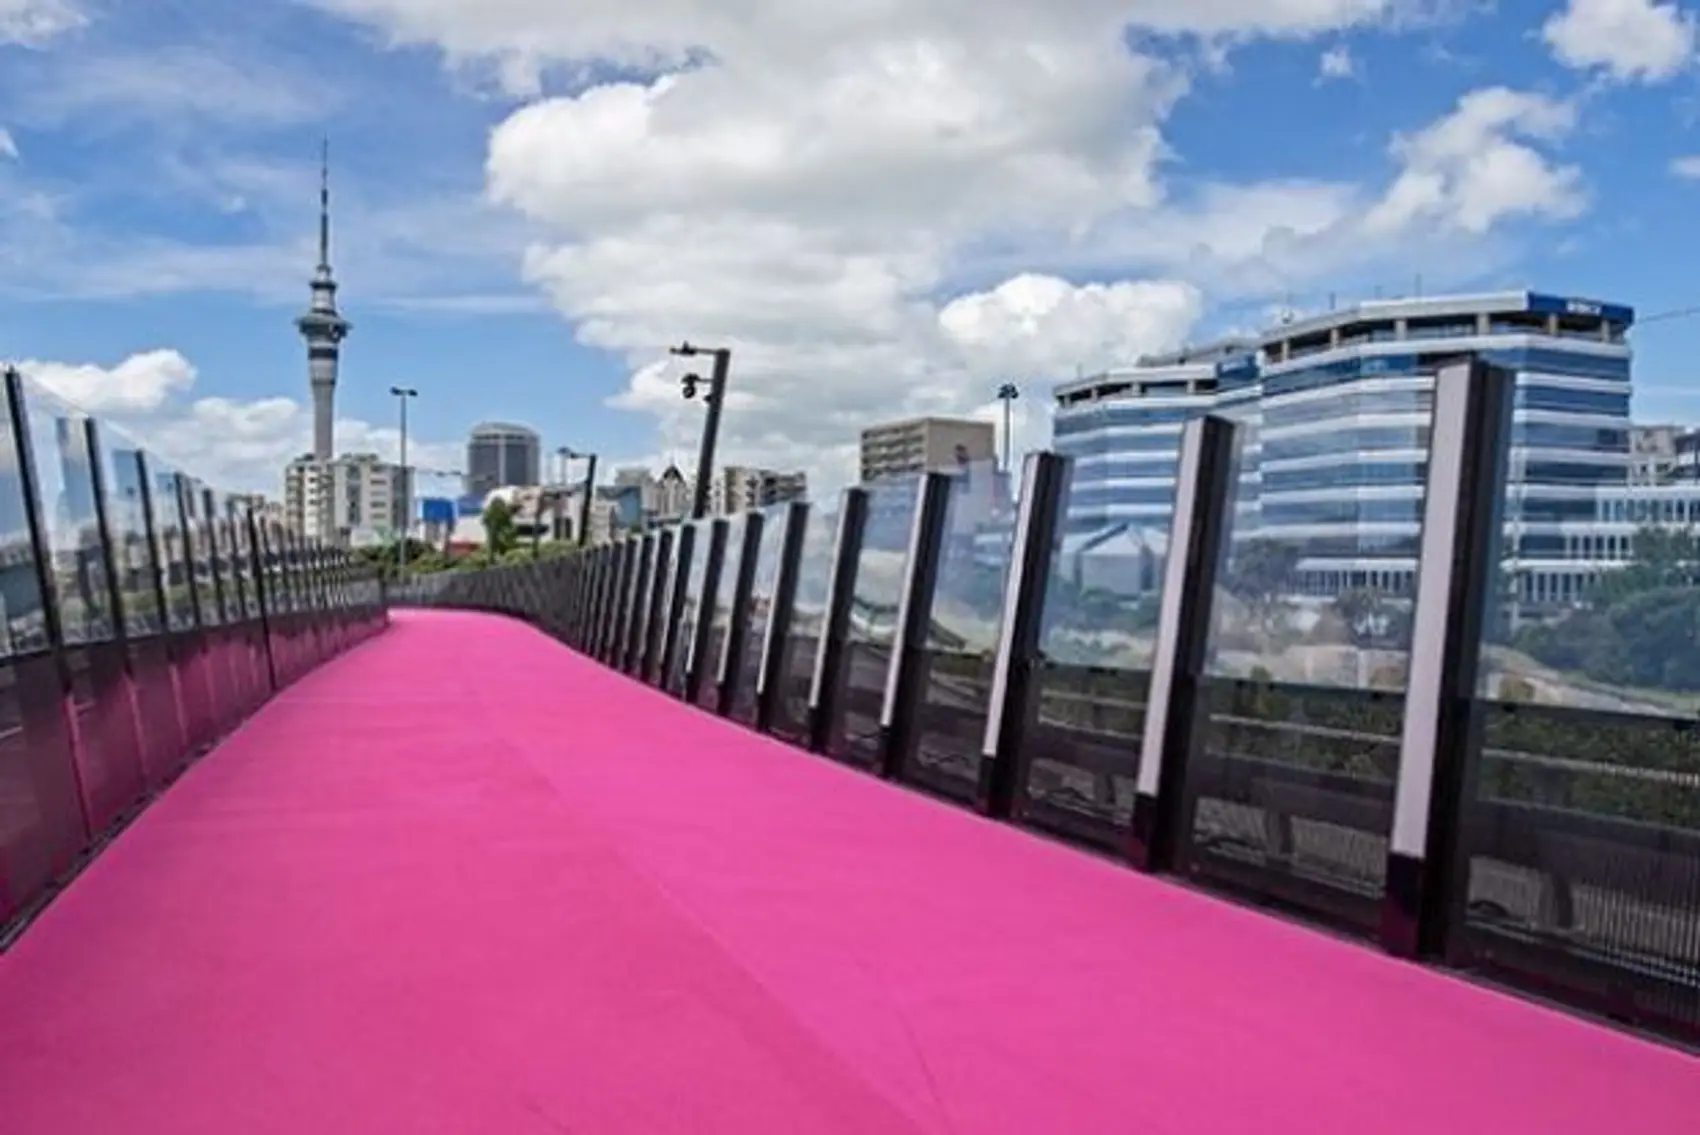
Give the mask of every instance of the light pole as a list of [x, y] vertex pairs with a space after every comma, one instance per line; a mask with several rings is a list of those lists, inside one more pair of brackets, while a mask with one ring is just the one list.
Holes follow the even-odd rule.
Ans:
[[563, 461], [562, 478], [564, 483], [566, 471], [566, 462], [580, 458], [585, 459], [588, 463], [583, 487], [579, 522], [578, 543], [581, 548], [588, 544], [592, 500], [598, 459], [596, 453], [583, 453], [573, 450], [569, 447], [562, 447], [557, 452]]
[[400, 424], [401, 514], [401, 532], [398, 547], [397, 579], [405, 579], [407, 564], [408, 543], [411, 525], [411, 499], [407, 449], [408, 435], [408, 404], [410, 399], [418, 397], [418, 390], [393, 385], [389, 392], [398, 399]]
[[[708, 512], [709, 490], [731, 353], [729, 348], [700, 348], [687, 342], [669, 352], [674, 356], [690, 358], [705, 354], [713, 357], [713, 368], [703, 396], [707, 411], [699, 458], [692, 514], [692, 519], [702, 519]], [[697, 373], [688, 373], [681, 381], [683, 395], [687, 400], [695, 398], [699, 388], [706, 381]]]
[[1012, 410], [1014, 401], [1020, 397], [1020, 391], [1017, 385], [1012, 382], [1005, 382], [998, 388], [997, 397], [1003, 404], [1003, 424], [1004, 444], [1003, 465], [1006, 476], [1010, 474], [1012, 466]]

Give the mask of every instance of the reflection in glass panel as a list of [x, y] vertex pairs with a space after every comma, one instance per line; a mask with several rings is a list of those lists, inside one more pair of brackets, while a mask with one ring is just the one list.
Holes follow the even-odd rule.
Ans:
[[[1029, 768], [1024, 815], [1027, 821], [1100, 846], [1122, 847], [1130, 824], [1169, 532], [1167, 510], [1154, 510], [1151, 518], [1102, 523], [1089, 499], [1075, 492], [1077, 473], [1072, 469], [1053, 554], [1041, 630], [1036, 718], [1029, 732]], [[1156, 454], [1171, 471], [1167, 491], [1172, 501], [1174, 452]], [[1179, 433], [1164, 434], [1170, 445], [1178, 445]]]
[[114, 445], [115, 432], [104, 424], [100, 431], [102, 446], [100, 461], [105, 481], [105, 497], [115, 568], [118, 574], [126, 634], [133, 639], [159, 634], [165, 628], [154, 571], [155, 551], [149, 538], [144, 499], [145, 490], [136, 447], [125, 439]]
[[1516, 562], [1518, 501], [1504, 502], [1508, 522], [1501, 570], [1490, 592], [1480, 692], [1484, 739], [1475, 785], [1462, 817], [1469, 866], [1464, 950], [1469, 959], [1505, 977], [1537, 984], [1622, 1019], [1700, 1040], [1700, 607], [1700, 535], [1678, 518], [1604, 525], [1596, 539], [1620, 540], [1627, 553], [1614, 564], [1554, 559], [1534, 565]]
[[795, 743], [806, 742], [809, 725], [809, 696], [820, 639], [827, 613], [826, 606], [836, 550], [839, 516], [819, 505], [810, 507], [801, 547], [790, 631], [782, 647], [785, 656], [779, 672], [780, 687], [775, 702], [773, 733]]
[[221, 625], [224, 621], [222, 598], [214, 582], [211, 531], [206, 518], [200, 483], [191, 478], [181, 477], [179, 483], [187, 525], [187, 541], [192, 559], [192, 567], [202, 623], [207, 626]]
[[1005, 477], [992, 461], [968, 464], [952, 472], [944, 541], [925, 651], [926, 665], [919, 708], [918, 744], [914, 765], [905, 775], [936, 790], [968, 800], [977, 793], [995, 653], [997, 649], [1005, 582], [1010, 566], [1014, 526]]
[[[1199, 743], [1186, 770], [1184, 869], [1199, 878], [1293, 907], [1337, 926], [1368, 934], [1378, 931], [1400, 737], [1423, 486], [1405, 485], [1356, 490], [1368, 501], [1399, 504], [1399, 520], [1365, 525], [1357, 518], [1289, 523], [1271, 518], [1273, 492], [1253, 502], [1257, 481], [1244, 458], [1258, 440], [1247, 430], [1236, 455], [1228, 546], [1213, 600]], [[1427, 436], [1431, 407], [1411, 412], [1411, 429]], [[1271, 466], [1271, 441], [1260, 452], [1264, 472]]]
[[258, 618], [261, 613], [254, 569], [254, 552], [248, 520], [248, 505], [242, 500], [233, 497], [226, 500], [226, 508], [230, 526], [232, 575], [236, 583], [243, 612], [247, 618]]
[[907, 550], [918, 501], [918, 482], [910, 477], [868, 484], [869, 500], [867, 530], [857, 566], [846, 653], [841, 721], [833, 723], [833, 755], [858, 764], [871, 765], [880, 759], [880, 717], [900, 599], [907, 568]]
[[757, 679], [767, 624], [771, 616], [772, 599], [777, 583], [789, 504], [776, 504], [762, 510], [763, 524], [749, 603], [746, 635], [739, 675], [733, 675], [735, 690], [732, 714], [738, 721], [753, 722], [755, 717]]
[[695, 521], [687, 524], [693, 530], [691, 559], [688, 568], [683, 601], [672, 661], [672, 672], [667, 678], [667, 688], [674, 693], [682, 693], [685, 677], [689, 668], [695, 641], [695, 631], [702, 604], [702, 594], [711, 534], [710, 521]]
[[20, 458], [10, 429], [0, 429], [0, 615], [0, 657], [45, 650], [49, 644], [46, 623], [25, 502], [25, 486], [20, 474]]
[[747, 518], [745, 513], [729, 519], [724, 557], [717, 592], [713, 599], [711, 628], [706, 646], [705, 677], [698, 701], [706, 707], [717, 705], [720, 672], [727, 640], [727, 631], [730, 621], [730, 607], [740, 568]]
[[[64, 642], [69, 645], [109, 641], [115, 632], [95, 495], [94, 474], [88, 443], [86, 417], [34, 385], [26, 386], [26, 419], [36, 460], [37, 498], [41, 502], [43, 534], [48, 546]], [[81, 686], [86, 676], [80, 660], [72, 660], [73, 682]], [[79, 699], [93, 694], [79, 690]]]
[[180, 473], [173, 466], [149, 454], [147, 459], [152, 480], [151, 493], [157, 554], [165, 578], [168, 624], [172, 630], [193, 629], [196, 625], [197, 612], [194, 585], [188, 559], [188, 543], [181, 521]]

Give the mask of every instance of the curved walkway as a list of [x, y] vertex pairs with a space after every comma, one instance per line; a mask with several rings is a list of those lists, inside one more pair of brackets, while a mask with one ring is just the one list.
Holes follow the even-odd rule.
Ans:
[[511, 622], [476, 615], [420, 614], [297, 683], [202, 763], [101, 857], [0, 962], [0, 1127], [10, 1135], [393, 1133], [871, 1132], [1448, 1133], [1691, 1132], [1700, 1109], [1700, 1061], [1133, 873], [892, 788], [669, 702]]

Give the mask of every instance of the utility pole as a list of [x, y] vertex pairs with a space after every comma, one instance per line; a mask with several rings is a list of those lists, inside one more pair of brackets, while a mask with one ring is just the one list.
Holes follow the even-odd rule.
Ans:
[[589, 541], [589, 530], [598, 458], [597, 454], [579, 452], [567, 447], [561, 447], [557, 452], [562, 460], [562, 482], [566, 480], [566, 463], [573, 459], [585, 459], [587, 463], [586, 475], [583, 483], [579, 522], [578, 544], [581, 548], [587, 546]]
[[393, 385], [389, 392], [398, 399], [400, 424], [401, 516], [401, 531], [398, 546], [397, 579], [405, 580], [412, 517], [411, 484], [408, 463], [408, 403], [410, 399], [418, 397], [418, 390]]
[[[687, 342], [669, 352], [675, 356], [688, 358], [706, 354], [713, 357], [713, 368], [703, 397], [706, 408], [706, 415], [694, 491], [692, 519], [703, 519], [708, 513], [709, 493], [731, 353], [729, 348], [700, 348]], [[689, 373], [681, 379], [682, 394], [687, 400], [694, 399], [705, 381], [699, 374]]]

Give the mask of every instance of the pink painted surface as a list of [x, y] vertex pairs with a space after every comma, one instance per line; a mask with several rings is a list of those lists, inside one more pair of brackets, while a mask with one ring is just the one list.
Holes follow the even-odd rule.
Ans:
[[257, 1133], [1000, 1132], [1303, 1133], [1691, 1133], [1700, 1128], [1700, 1061], [1152, 880], [907, 794], [670, 703], [510, 622], [470, 615], [419, 615], [299, 683], [200, 765], [90, 869], [0, 963], [0, 1127], [7, 1135]]

